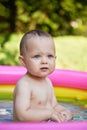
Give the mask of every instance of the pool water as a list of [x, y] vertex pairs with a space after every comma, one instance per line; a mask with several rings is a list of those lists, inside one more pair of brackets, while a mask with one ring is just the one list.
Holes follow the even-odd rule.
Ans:
[[[14, 102], [10, 101], [6, 102], [8, 101], [4, 102], [6, 101], [2, 102], [0, 100], [0, 122], [13, 122], [13, 118], [12, 120], [13, 116], [12, 117], [13, 113], [13, 103]], [[75, 105], [67, 103], [59, 103], [62, 105], [73, 112], [73, 120], [71, 121], [76, 121], [87, 120], [87, 109], [80, 106]]]

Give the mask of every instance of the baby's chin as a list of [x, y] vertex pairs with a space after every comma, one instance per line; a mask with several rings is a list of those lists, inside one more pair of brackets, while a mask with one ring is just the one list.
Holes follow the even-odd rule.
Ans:
[[37, 75], [38, 78], [45, 78], [50, 74], [48, 73], [44, 74]]
[[38, 75], [39, 78], [44, 78], [48, 77], [51, 73], [45, 73], [47, 74]]

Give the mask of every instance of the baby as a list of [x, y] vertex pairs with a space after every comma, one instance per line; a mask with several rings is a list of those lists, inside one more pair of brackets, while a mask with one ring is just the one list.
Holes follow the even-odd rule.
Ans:
[[58, 103], [54, 94], [54, 90], [51, 81], [46, 77], [50, 74], [55, 70], [55, 57], [56, 59], [55, 52], [55, 48], [53, 40], [50, 34], [47, 33], [40, 30], [33, 30], [31, 31], [26, 33], [23, 37], [20, 44], [20, 54], [19, 59], [22, 65], [27, 68], [27, 72], [17, 83], [14, 92], [14, 109], [13, 107], [14, 115], [14, 119], [20, 121], [38, 122], [49, 121], [49, 120], [58, 122], [62, 122], [67, 121], [72, 119], [72, 113], [68, 110], [62, 106]]

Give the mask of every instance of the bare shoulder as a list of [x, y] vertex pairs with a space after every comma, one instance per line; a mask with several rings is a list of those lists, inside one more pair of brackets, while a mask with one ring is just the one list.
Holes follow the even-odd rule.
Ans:
[[53, 86], [51, 80], [48, 78], [47, 77], [47, 81], [52, 88]]
[[14, 91], [15, 92], [21, 92], [24, 91], [22, 92], [29, 90], [31, 88], [29, 84], [29, 80], [30, 79], [26, 78], [26, 76], [23, 76], [17, 83], [15, 88]]
[[48, 85], [50, 90], [53, 91], [53, 85], [50, 79], [48, 77], [47, 79]]

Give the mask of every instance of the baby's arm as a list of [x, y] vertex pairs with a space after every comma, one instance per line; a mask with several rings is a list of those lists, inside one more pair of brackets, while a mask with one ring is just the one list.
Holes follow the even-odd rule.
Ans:
[[55, 120], [59, 122], [68, 121], [72, 119], [72, 114], [73, 116], [72, 112], [67, 109], [58, 103], [54, 94], [54, 91], [53, 94], [53, 106], [54, 110], [53, 115], [54, 118], [56, 114], [57, 118], [56, 119], [58, 120]]

